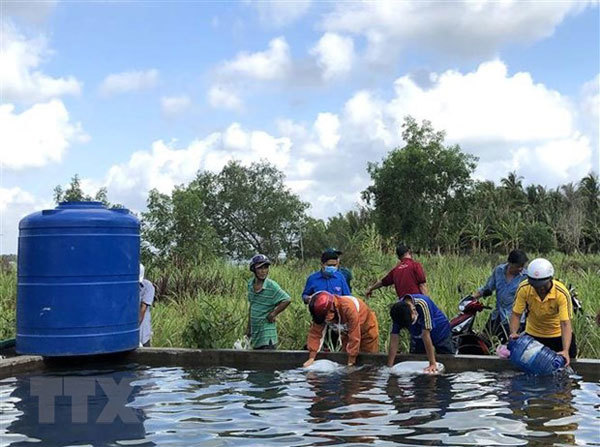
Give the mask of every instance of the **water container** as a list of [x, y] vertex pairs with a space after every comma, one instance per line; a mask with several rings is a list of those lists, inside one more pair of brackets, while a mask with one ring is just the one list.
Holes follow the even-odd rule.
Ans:
[[564, 367], [566, 362], [563, 357], [530, 336], [525, 334], [514, 340], [510, 340], [508, 347], [510, 351], [510, 360], [514, 365], [528, 373], [538, 375], [548, 375], [553, 373], [559, 369]]
[[138, 347], [139, 287], [138, 283], [140, 240], [139, 220], [126, 209], [107, 209], [101, 202], [65, 202], [53, 209], [34, 213], [23, 218], [19, 223], [16, 349], [18, 353], [48, 356], [91, 355], [129, 350]]

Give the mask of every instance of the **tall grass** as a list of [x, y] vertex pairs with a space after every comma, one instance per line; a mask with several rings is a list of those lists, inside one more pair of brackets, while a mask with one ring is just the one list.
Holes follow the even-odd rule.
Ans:
[[[232, 348], [234, 341], [244, 335], [247, 323], [247, 282], [252, 276], [245, 266], [234, 266], [222, 261], [189, 268], [183, 271], [150, 271], [159, 284], [168, 284], [153, 310], [154, 346], [182, 346], [212, 348]], [[494, 266], [504, 261], [500, 255], [481, 255], [477, 256], [429, 256], [417, 258], [423, 264], [428, 277], [428, 284], [431, 296], [449, 318], [457, 314], [457, 303], [462, 296], [475, 290], [486, 281]], [[550, 257], [557, 270], [557, 277], [567, 284], [574, 284], [583, 303], [584, 313], [576, 315], [573, 324], [578, 341], [581, 357], [600, 358], [600, 330], [593, 318], [600, 310], [600, 255], [572, 255], [557, 254]], [[270, 277], [292, 296], [292, 303], [278, 318], [279, 347], [283, 349], [301, 349], [305, 344], [310, 321], [309, 314], [301, 299], [306, 277], [320, 266], [318, 260], [308, 263], [293, 261], [271, 267]], [[383, 276], [397, 261], [394, 256], [377, 251], [372, 262], [367, 262], [372, 252], [356, 257], [360, 262], [352, 266], [354, 277], [352, 288], [355, 296], [364, 297], [364, 292], [370, 284]], [[388, 308], [396, 299], [393, 287], [377, 290], [367, 304], [376, 312], [380, 327], [380, 351], [386, 351], [390, 324]], [[179, 294], [173, 291], [183, 289], [177, 282], [195, 283], [199, 284], [197, 288]], [[481, 331], [491, 311], [485, 311], [477, 317], [476, 328]], [[402, 340], [403, 348], [407, 349], [408, 339], [405, 333]], [[493, 307], [495, 298], [489, 297], [488, 304]]]
[[16, 295], [16, 274], [12, 271], [0, 268], [0, 340], [14, 337], [15, 333]]
[[[223, 261], [215, 261], [182, 269], [171, 267], [159, 270], [151, 268], [146, 275], [156, 285], [157, 295], [152, 311], [153, 331], [153, 346], [174, 347], [231, 348], [236, 340], [245, 334], [248, 313], [247, 282], [252, 276], [246, 266], [239, 266]], [[553, 254], [549, 259], [554, 263], [558, 276], [563, 282], [575, 285], [583, 304], [584, 314], [576, 315], [573, 324], [577, 339], [581, 357], [600, 358], [600, 329], [593, 319], [600, 310], [600, 255], [575, 255]], [[431, 297], [450, 318], [456, 314], [458, 302], [461, 296], [457, 289], [461, 285], [463, 295], [473, 291], [485, 282], [493, 267], [505, 259], [499, 255], [480, 255], [476, 256], [425, 256], [416, 258], [424, 265]], [[310, 323], [309, 313], [301, 298], [306, 277], [320, 266], [318, 260], [302, 263], [295, 260], [271, 267], [270, 275], [292, 298], [291, 304], [278, 318], [279, 347], [283, 349], [302, 349]], [[391, 253], [381, 253], [376, 236], [361, 241], [362, 250], [347, 258], [353, 271], [352, 289], [355, 296], [362, 297], [368, 285], [382, 277], [397, 261]], [[16, 274], [0, 272], [0, 339], [14, 336], [14, 318], [16, 287]], [[393, 287], [377, 290], [367, 304], [376, 312], [380, 327], [380, 351], [386, 351], [390, 324], [388, 307], [396, 299]], [[488, 310], [478, 316], [476, 327], [482, 329], [489, 315]], [[403, 335], [403, 349], [407, 348], [407, 336]], [[493, 307], [495, 298], [489, 297], [489, 304]]]

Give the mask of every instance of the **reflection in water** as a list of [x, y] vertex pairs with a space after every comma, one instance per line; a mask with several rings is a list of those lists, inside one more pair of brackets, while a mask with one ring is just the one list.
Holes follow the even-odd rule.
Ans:
[[[477, 372], [441, 375], [391, 376], [386, 368], [343, 368], [331, 374], [320, 374], [299, 369], [286, 371], [243, 371], [230, 368], [185, 369], [180, 368], [141, 368], [116, 371], [84, 371], [66, 376], [55, 374], [48, 377], [88, 377], [96, 381], [96, 393], [88, 402], [89, 423], [72, 422], [70, 396], [56, 398], [56, 423], [38, 424], [38, 399], [30, 393], [31, 380], [37, 376], [26, 375], [0, 381], [0, 447], [29, 445], [35, 441], [44, 446], [88, 445], [185, 446], [321, 446], [332, 445], [355, 446], [453, 446], [524, 445], [533, 446], [600, 445], [600, 386], [575, 377], [533, 378], [521, 374]], [[130, 379], [129, 394], [122, 404], [136, 415], [137, 422], [101, 424], [95, 422], [110, 399], [98, 384], [98, 378]]]
[[[88, 370], [75, 373], [63, 374], [59, 373], [21, 376], [13, 380], [0, 382], [0, 388], [2, 397], [2, 419], [0, 445], [23, 446], [32, 446], [31, 442], [39, 442], [45, 447], [72, 445], [92, 445], [96, 446], [113, 445], [115, 441], [136, 441], [136, 445], [145, 447], [155, 445], [144, 441], [145, 435], [144, 424], [145, 416], [143, 410], [131, 408], [130, 405], [141, 388], [131, 384], [144, 371], [126, 370]], [[10, 389], [10, 393], [5, 400], [4, 395], [8, 393]]]

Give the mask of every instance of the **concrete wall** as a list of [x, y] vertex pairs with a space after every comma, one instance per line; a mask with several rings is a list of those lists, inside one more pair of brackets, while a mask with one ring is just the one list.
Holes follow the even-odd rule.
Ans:
[[[178, 349], [164, 348], [144, 348], [118, 355], [72, 358], [59, 358], [45, 361], [39, 356], [21, 356], [0, 360], [0, 378], [8, 377], [27, 372], [47, 370], [57, 368], [63, 371], [71, 367], [79, 367], [94, 364], [118, 364], [122, 362], [133, 362], [153, 366], [171, 366], [192, 367], [225, 366], [247, 369], [287, 369], [300, 367], [308, 357], [307, 351], [262, 351]], [[496, 371], [515, 370], [510, 362], [494, 356], [453, 355], [438, 355], [437, 360], [445, 365], [447, 373], [479, 370]], [[586, 380], [596, 382], [600, 380], [600, 360], [580, 359], [572, 361], [572, 366], [575, 372]], [[361, 354], [358, 358], [357, 364], [386, 365], [386, 354]], [[345, 365], [347, 358], [345, 353], [320, 353], [318, 358], [326, 358]], [[419, 360], [427, 360], [424, 355], [399, 354], [396, 361]]]

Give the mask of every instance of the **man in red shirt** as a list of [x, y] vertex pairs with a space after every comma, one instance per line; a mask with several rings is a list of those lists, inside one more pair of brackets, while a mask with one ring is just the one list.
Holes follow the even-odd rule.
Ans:
[[402, 297], [408, 294], [418, 294], [429, 295], [426, 283], [426, 277], [422, 265], [412, 259], [412, 253], [410, 247], [400, 242], [396, 249], [396, 253], [400, 261], [384, 278], [370, 286], [366, 292], [366, 298], [369, 299], [373, 291], [382, 287], [387, 286], [394, 285], [398, 297]]

